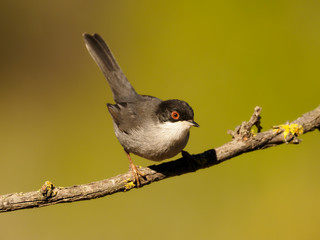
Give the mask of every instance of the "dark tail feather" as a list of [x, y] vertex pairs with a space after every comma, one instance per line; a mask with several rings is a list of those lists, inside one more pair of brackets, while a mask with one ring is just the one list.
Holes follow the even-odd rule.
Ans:
[[90, 54], [94, 60], [100, 68], [107, 80], [111, 88], [115, 102], [119, 103], [120, 102], [128, 102], [133, 101], [139, 97], [139, 96], [129, 82], [119, 66], [116, 61], [112, 53], [102, 37], [97, 34], [92, 35], [85, 33], [83, 35], [86, 46]]

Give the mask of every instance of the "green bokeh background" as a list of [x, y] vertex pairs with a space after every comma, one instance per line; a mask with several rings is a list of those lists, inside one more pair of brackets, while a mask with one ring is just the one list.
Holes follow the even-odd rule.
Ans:
[[[191, 138], [186, 149], [191, 153], [198, 153], [221, 145], [231, 139], [226, 132], [250, 117], [255, 106], [262, 106], [262, 125], [266, 129], [296, 118], [305, 112], [312, 110], [319, 104], [320, 72], [320, 1], [82, 1], [34, 1], [5, 1], [1, 3], [0, 25], [1, 29], [0, 51], [0, 151], [1, 155], [0, 194], [37, 190], [46, 179], [59, 186], [67, 186], [99, 180], [128, 171], [128, 162], [113, 132], [111, 119], [104, 103], [113, 102], [110, 90], [100, 71], [85, 49], [81, 34], [98, 32], [106, 39], [126, 75], [139, 93], [153, 95], [163, 99], [178, 98], [187, 101], [194, 108], [196, 121], [202, 126], [198, 129], [192, 129]], [[320, 135], [317, 131], [302, 136], [303, 144], [282, 146], [246, 154], [214, 167], [156, 183], [138, 190], [94, 200], [0, 214], [0, 239], [235, 239], [320, 239], [319, 223], [320, 219], [320, 162]], [[154, 163], [135, 156], [134, 163], [146, 166]]]

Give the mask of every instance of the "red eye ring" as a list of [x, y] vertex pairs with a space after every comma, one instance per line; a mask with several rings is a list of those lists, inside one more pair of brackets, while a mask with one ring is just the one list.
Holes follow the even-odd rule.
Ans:
[[181, 117], [180, 116], [178, 112], [177, 111], [173, 111], [171, 114], [172, 119], [177, 120]]

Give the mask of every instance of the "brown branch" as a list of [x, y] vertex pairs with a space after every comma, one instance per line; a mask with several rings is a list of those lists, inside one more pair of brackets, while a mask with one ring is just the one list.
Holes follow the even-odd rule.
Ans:
[[[141, 187], [154, 182], [162, 180], [166, 178], [176, 176], [212, 166], [239, 155], [248, 152], [282, 144], [283, 143], [299, 143], [300, 141], [297, 136], [317, 129], [320, 130], [320, 105], [315, 110], [308, 112], [289, 124], [277, 126], [270, 130], [264, 132], [260, 132], [261, 128], [260, 123], [260, 117], [261, 107], [256, 107], [252, 116], [248, 122], [244, 122], [233, 131], [229, 131], [233, 138], [233, 140], [215, 149], [212, 149], [200, 154], [192, 155], [183, 153], [183, 158], [173, 161], [138, 169], [145, 174], [145, 178], [141, 180]], [[40, 190], [23, 193], [13, 193], [0, 196], [0, 212], [12, 211], [21, 209], [47, 206], [60, 203], [70, 202], [93, 199], [120, 192], [124, 192], [134, 188], [134, 183], [129, 179], [133, 179], [130, 171], [108, 179], [81, 185], [77, 185], [63, 188], [54, 186], [51, 182], [47, 181]], [[258, 133], [253, 133], [251, 129], [255, 124], [258, 129]]]

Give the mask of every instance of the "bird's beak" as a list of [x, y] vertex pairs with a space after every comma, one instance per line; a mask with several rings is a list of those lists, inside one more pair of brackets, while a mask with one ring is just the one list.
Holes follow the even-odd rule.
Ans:
[[199, 127], [201, 126], [194, 121], [192, 120], [187, 121], [193, 126], [195, 127]]

